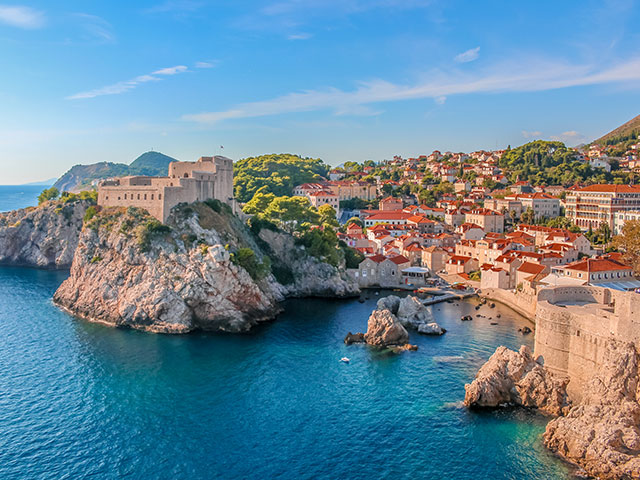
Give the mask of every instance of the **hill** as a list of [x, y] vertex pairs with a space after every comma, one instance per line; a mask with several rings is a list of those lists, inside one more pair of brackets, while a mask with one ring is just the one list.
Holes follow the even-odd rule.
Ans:
[[120, 163], [102, 162], [86, 165], [76, 165], [59, 178], [54, 185], [59, 191], [76, 192], [90, 187], [92, 181], [106, 178], [133, 175], [166, 176], [168, 173], [168, 167], [169, 163], [177, 160], [158, 152], [146, 152], [133, 161], [130, 165]]
[[640, 135], [640, 115], [639, 115], [629, 121], [596, 140], [592, 143], [603, 145], [615, 145], [630, 140], [637, 140]]

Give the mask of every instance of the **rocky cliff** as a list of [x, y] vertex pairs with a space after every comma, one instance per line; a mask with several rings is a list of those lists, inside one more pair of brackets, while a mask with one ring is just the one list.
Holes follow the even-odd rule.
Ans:
[[87, 208], [93, 203], [88, 200], [74, 200], [66, 203], [62, 201], [49, 202], [39, 207], [33, 207], [0, 214], [0, 264], [46, 268], [70, 268], [76, 248]]
[[590, 475], [603, 479], [640, 479], [640, 390], [639, 367], [640, 357], [632, 343], [609, 341], [606, 347], [604, 359], [588, 384], [581, 402], [570, 410], [567, 415], [553, 420], [548, 424], [544, 437], [545, 445], [569, 461], [580, 466]]
[[[321, 295], [341, 296], [357, 293], [357, 287], [341, 270], [310, 257], [284, 233], [274, 232], [256, 236], [218, 202], [181, 205], [175, 209], [166, 226], [161, 224], [139, 209], [106, 209], [87, 224], [82, 232], [69, 277], [55, 294], [54, 301], [74, 314], [90, 320], [155, 332], [184, 333], [197, 329], [236, 332], [246, 331], [259, 322], [273, 318], [281, 309], [277, 303], [288, 296]], [[280, 281], [271, 272], [279, 273]]]
[[486, 364], [482, 366], [473, 382], [466, 386], [465, 405], [472, 407], [495, 407], [506, 404], [534, 407], [543, 412], [557, 417], [548, 423], [544, 437], [545, 446], [568, 461], [582, 468], [587, 475], [602, 479], [640, 479], [640, 355], [633, 343], [622, 342], [611, 339], [603, 345], [604, 352], [603, 359], [594, 371], [579, 400], [571, 404], [566, 395], [566, 381], [560, 381], [544, 367], [536, 363], [527, 347], [522, 346], [518, 353], [500, 346]]
[[530, 349], [523, 345], [517, 353], [504, 347], [499, 347], [486, 363], [481, 367], [472, 383], [465, 385], [465, 395], [464, 404], [469, 407], [496, 407], [507, 404], [535, 408], [548, 415], [560, 415], [568, 406], [568, 401], [566, 393], [566, 383], [555, 378], [533, 359]]

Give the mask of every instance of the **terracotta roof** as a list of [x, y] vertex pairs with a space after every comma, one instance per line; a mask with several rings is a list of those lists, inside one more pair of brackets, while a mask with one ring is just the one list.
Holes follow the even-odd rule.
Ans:
[[375, 255], [368, 257], [367, 258], [377, 263], [381, 263], [382, 261], [386, 260], [386, 257], [383, 255], [378, 254], [376, 255]]
[[534, 263], [529, 262], [525, 262], [516, 270], [519, 272], [534, 274], [534, 275], [542, 272], [547, 268], [546, 266]]
[[405, 257], [401, 255], [400, 255], [393, 257], [389, 258], [389, 260], [396, 264], [400, 265], [401, 264], [410, 262], [410, 260]]
[[389, 212], [381, 212], [374, 215], [369, 216], [366, 220], [371, 221], [398, 220], [406, 220], [412, 216], [412, 214], [399, 211], [391, 211]]
[[623, 185], [601, 184], [597, 184], [584, 187], [578, 190], [578, 192], [593, 192], [616, 193], [640, 193], [640, 185]]
[[603, 258], [589, 258], [584, 260], [579, 261], [569, 264], [564, 267], [565, 269], [588, 272], [597, 272], [617, 270], [631, 270], [631, 267], [624, 265], [612, 260]]

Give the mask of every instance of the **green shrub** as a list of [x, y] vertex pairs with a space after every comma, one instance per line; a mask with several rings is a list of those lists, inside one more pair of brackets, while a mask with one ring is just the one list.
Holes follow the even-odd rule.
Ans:
[[38, 203], [39, 205], [47, 201], [56, 199], [59, 195], [59, 191], [56, 187], [51, 187], [51, 188], [43, 190], [38, 197]]
[[151, 219], [137, 227], [136, 235], [137, 243], [141, 250], [144, 252], [148, 251], [151, 245], [151, 241], [154, 236], [170, 233], [172, 229], [155, 219]]
[[93, 219], [97, 213], [97, 210], [95, 206], [89, 206], [86, 211], [84, 217], [83, 221], [86, 223]]
[[254, 280], [258, 280], [264, 278], [271, 271], [271, 262], [269, 257], [265, 256], [262, 262], [259, 262], [254, 251], [250, 248], [241, 248], [231, 255], [231, 259], [233, 263], [241, 267], [247, 271]]
[[94, 264], [100, 262], [102, 259], [102, 257], [98, 256], [94, 256], [90, 261], [91, 264]]
[[253, 234], [257, 236], [262, 229], [272, 230], [273, 231], [278, 231], [279, 229], [274, 223], [266, 219], [262, 218], [258, 216], [253, 217], [249, 218], [248, 223], [250, 229]]

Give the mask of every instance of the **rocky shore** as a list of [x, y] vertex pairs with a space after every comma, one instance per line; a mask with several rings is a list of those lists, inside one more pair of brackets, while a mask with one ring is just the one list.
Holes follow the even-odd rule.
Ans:
[[518, 353], [500, 346], [486, 364], [482, 366], [473, 382], [465, 386], [465, 405], [474, 408], [498, 407], [509, 404], [537, 409], [544, 414], [556, 416], [547, 426], [544, 436], [544, 445], [563, 458], [581, 468], [587, 475], [602, 479], [640, 479], [640, 356], [634, 344], [609, 340], [605, 346], [604, 360], [598, 367], [582, 395], [580, 402], [572, 403], [566, 392], [567, 382], [556, 378], [533, 358], [528, 348], [523, 346]]
[[[357, 285], [348, 278], [343, 269], [334, 267], [308, 255], [286, 234], [277, 232], [256, 236], [235, 216], [221, 208], [202, 203], [178, 207], [164, 226], [139, 209], [106, 209], [86, 224], [81, 233], [69, 276], [54, 295], [54, 302], [74, 314], [91, 321], [161, 333], [184, 333], [196, 330], [214, 330], [232, 332], [247, 331], [259, 322], [272, 319], [282, 310], [278, 302], [290, 296], [347, 296], [359, 293]], [[286, 279], [281, 283], [272, 272], [273, 264]]]
[[0, 264], [6, 265], [23, 266], [42, 268], [61, 269], [70, 267], [77, 247], [83, 224], [83, 219], [88, 208], [93, 205], [93, 201], [77, 199], [66, 203], [62, 201], [49, 202], [39, 207], [33, 207], [0, 214]]

